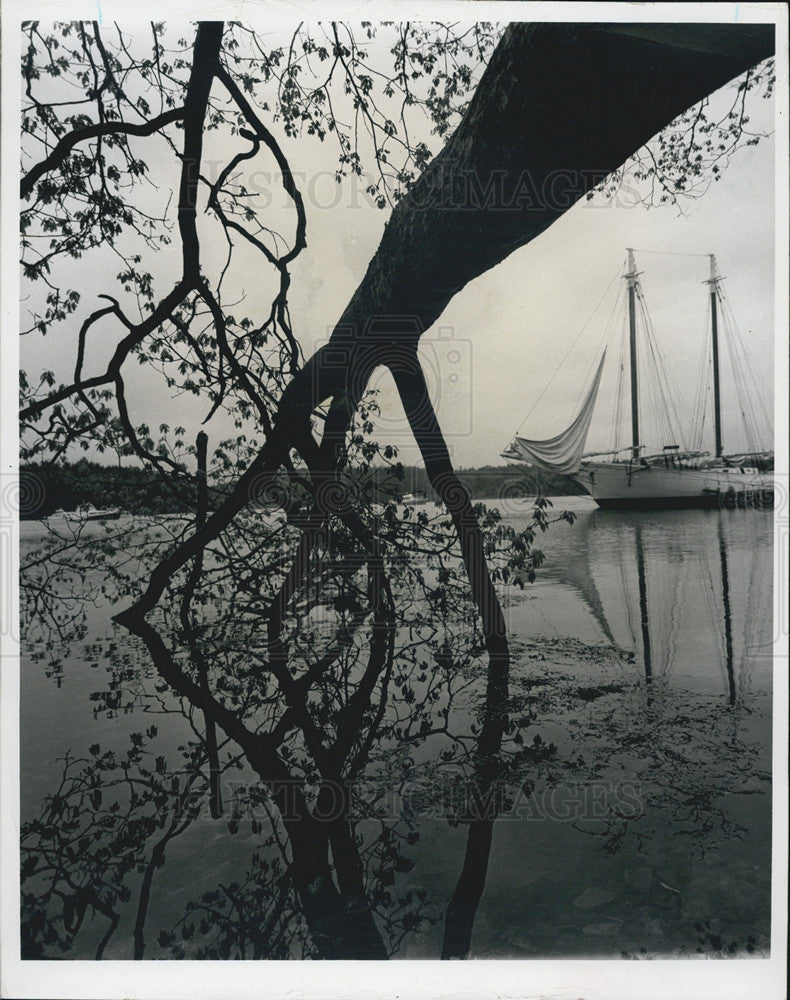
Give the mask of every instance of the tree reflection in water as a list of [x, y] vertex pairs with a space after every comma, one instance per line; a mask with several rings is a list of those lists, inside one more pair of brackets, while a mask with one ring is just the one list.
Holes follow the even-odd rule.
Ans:
[[[203, 956], [383, 958], [395, 953], [404, 935], [428, 920], [426, 891], [398, 892], [395, 882], [413, 865], [401, 848], [419, 839], [413, 822], [384, 814], [375, 833], [358, 831], [360, 804], [375, 817], [379, 798], [411, 769], [417, 752], [446, 770], [473, 767], [485, 780], [499, 754], [506, 717], [507, 665], [491, 668], [478, 736], [455, 730], [459, 697], [468, 697], [481, 675], [484, 640], [465, 584], [452, 520], [444, 514], [376, 505], [360, 492], [351, 504], [348, 485], [331, 483], [337, 498], [310, 496], [314, 484], [293, 472], [290, 494], [278, 495], [285, 519], [259, 509], [234, 522], [184, 570], [171, 576], [165, 596], [149, 619], [134, 610], [118, 617], [130, 633], [144, 644], [157, 672], [153, 685], [128, 668], [129, 640], [114, 638], [108, 690], [93, 693], [94, 713], [179, 712], [189, 738], [173, 762], [149, 748], [158, 735], [157, 726], [133, 735], [126, 755], [94, 746], [88, 757], [66, 757], [60, 787], [23, 831], [25, 955], [69, 953], [89, 911], [109, 923], [94, 952], [100, 958], [120, 923], [119, 908], [136, 905], [132, 942], [136, 959], [147, 954], [145, 927], [162, 868], [176, 838], [207, 817], [238, 830], [240, 817], [224, 815], [221, 779], [236, 765], [255, 775], [268, 822], [251, 821], [261, 843], [246, 874], [190, 903], [177, 925], [180, 943], [165, 929], [157, 943], [185, 955], [185, 941]], [[53, 532], [26, 561], [28, 641], [37, 638], [61, 674], [68, 669], [66, 643], [85, 637], [90, 601], [128, 599], [161, 563], [168, 523], [69, 541]], [[531, 574], [530, 542], [535, 528], [548, 522], [540, 506], [526, 532], [504, 526], [495, 512], [483, 512], [488, 556], [495, 566], [513, 565]], [[463, 876], [456, 894], [468, 924], [482, 885], [465, 890], [473, 876]], [[369, 791], [367, 803], [357, 801], [362, 780]], [[205, 500], [198, 500], [197, 525], [205, 518]]]
[[[574, 824], [610, 854], [672, 834], [700, 853], [746, 832], [727, 808], [727, 794], [763, 794], [770, 779], [759, 745], [740, 724], [751, 708], [675, 693], [652, 677], [623, 679], [618, 651], [610, 647], [555, 646], [552, 666], [528, 652], [513, 679], [497, 659], [489, 661], [464, 579], [451, 521], [445, 513], [342, 505], [328, 522], [302, 500], [284, 499], [286, 522], [264, 509], [229, 526], [193, 565], [174, 577], [155, 614], [123, 619], [127, 630], [85, 648], [96, 659], [106, 659], [109, 683], [91, 696], [97, 718], [158, 719], [130, 736], [128, 744], [65, 753], [59, 785], [22, 829], [24, 957], [350, 958], [373, 959], [395, 956], [408, 936], [437, 930], [445, 959], [468, 956], [498, 822], [546, 790], [629, 779], [638, 789], [638, 809], [612, 805], [603, 816], [580, 816]], [[52, 534], [27, 559], [28, 632], [56, 675], [69, 677], [68, 644], [85, 638], [94, 626], [89, 598], [115, 606], [135, 593], [184, 524], [174, 521], [109, 528], [73, 546]], [[413, 874], [426, 821], [466, 826], [466, 849], [456, 857], [455, 887], [442, 893]], [[527, 576], [541, 559], [529, 546], [547, 511], [539, 508], [525, 533], [505, 526], [494, 512], [482, 512], [489, 557], [505, 578], [515, 549]], [[397, 808], [398, 789], [421, 786], [429, 812]], [[596, 656], [599, 682], [580, 686], [571, 665]], [[215, 839], [224, 858], [215, 875], [203, 865], [203, 846]], [[366, 531], [366, 519], [376, 518], [376, 543]], [[193, 882], [208, 879], [205, 890], [188, 891]], [[147, 655], [156, 672], [134, 662]]]

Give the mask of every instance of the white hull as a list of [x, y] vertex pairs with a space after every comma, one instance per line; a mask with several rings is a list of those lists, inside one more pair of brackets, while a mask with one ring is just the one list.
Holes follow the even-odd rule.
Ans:
[[102, 521], [118, 519], [121, 514], [120, 507], [100, 510], [94, 509], [79, 511], [66, 511], [58, 510], [50, 517], [61, 517], [71, 523], [81, 523], [98, 520]]
[[665, 467], [624, 462], [619, 463], [587, 462], [575, 477], [601, 508], [608, 509], [664, 509], [674, 507], [727, 507], [731, 506], [770, 507], [773, 502], [773, 476], [769, 474], [742, 471], [736, 468], [716, 468], [706, 469]]

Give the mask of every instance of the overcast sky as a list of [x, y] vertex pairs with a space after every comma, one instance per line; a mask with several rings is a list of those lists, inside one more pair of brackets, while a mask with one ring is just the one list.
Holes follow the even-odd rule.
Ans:
[[[424, 339], [423, 357], [438, 413], [457, 466], [499, 463], [499, 454], [518, 428], [528, 437], [551, 436], [570, 422], [597, 352], [619, 279], [591, 322], [591, 314], [624, 262], [626, 247], [634, 247], [655, 329], [690, 408], [705, 331], [707, 259], [670, 255], [716, 253], [731, 304], [760, 376], [761, 392], [771, 383], [774, 345], [774, 143], [770, 138], [737, 152], [723, 176], [701, 199], [684, 203], [682, 216], [675, 207], [648, 208], [628, 195], [579, 203], [539, 238], [460, 291]], [[335, 148], [307, 139], [285, 144], [293, 169], [301, 175], [308, 216], [308, 246], [294, 263], [290, 300], [294, 329], [307, 355], [324, 339], [357, 287], [379, 242], [388, 213], [372, 206], [356, 180], [335, 187]], [[129, 368], [128, 395], [134, 421], [184, 423], [192, 440], [206, 409], [197, 410], [192, 396], [175, 399], [135, 363]], [[419, 458], [389, 379], [381, 372], [373, 380], [382, 391], [379, 440], [399, 444], [405, 462]], [[74, 339], [25, 337], [22, 347], [23, 368], [51, 367], [65, 380], [73, 366]], [[233, 281], [247, 295], [245, 306], [252, 316], [264, 308], [270, 277], [255, 258], [238, 255]], [[611, 380], [605, 380], [589, 444], [604, 447], [609, 439]], [[103, 273], [94, 269], [82, 301], [87, 311], [97, 306], [92, 293], [110, 290], [118, 267], [114, 260]], [[120, 333], [109, 325], [93, 340], [92, 371], [105, 364]], [[754, 100], [754, 129], [772, 130], [773, 102]], [[203, 228], [207, 260], [221, 263], [224, 250], [215, 230]], [[219, 415], [205, 428], [214, 442], [234, 433], [231, 421]], [[161, 273], [168, 282], [174, 273], [163, 258]], [[546, 386], [578, 337], [577, 344], [550, 385]], [[206, 157], [226, 155], [207, 144]], [[743, 447], [733, 435], [731, 448]], [[261, 197], [269, 197], [262, 180]]]

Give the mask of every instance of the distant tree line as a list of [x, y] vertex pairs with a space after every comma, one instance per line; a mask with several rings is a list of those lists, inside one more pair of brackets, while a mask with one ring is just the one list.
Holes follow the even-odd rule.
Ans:
[[23, 464], [20, 469], [20, 519], [41, 519], [60, 509], [72, 511], [88, 503], [98, 508], [119, 507], [132, 513], [151, 514], [187, 510], [189, 501], [184, 488], [182, 497], [177, 484], [167, 485], [161, 477], [149, 469], [132, 466], [107, 466], [83, 458], [76, 462]]
[[[473, 500], [492, 499], [515, 499], [519, 497], [543, 495], [554, 496], [579, 495], [584, 493], [583, 489], [569, 477], [559, 474], [546, 473], [524, 466], [499, 466], [487, 465], [476, 468], [458, 469], [457, 474]], [[405, 466], [403, 492], [422, 492], [432, 499], [436, 496], [430, 485], [425, 467]]]
[[[22, 464], [20, 471], [20, 518], [37, 519], [47, 517], [59, 509], [72, 511], [87, 503], [99, 508], [118, 507], [130, 513], [149, 514], [189, 512], [194, 509], [194, 494], [188, 483], [166, 482], [157, 472], [138, 466], [108, 466], [82, 458], [76, 462]], [[459, 470], [458, 475], [473, 499], [516, 499], [520, 496], [581, 494], [581, 488], [568, 477], [537, 472], [524, 466], [487, 466]], [[411, 493], [424, 493], [429, 500], [437, 499], [424, 467], [414, 466], [381, 467], [366, 470], [364, 487], [382, 502]], [[225, 490], [215, 485], [209, 487], [209, 507], [213, 508]]]

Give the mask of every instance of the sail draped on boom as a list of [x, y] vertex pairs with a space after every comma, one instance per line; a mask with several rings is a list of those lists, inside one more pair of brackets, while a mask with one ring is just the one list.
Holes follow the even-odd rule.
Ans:
[[552, 438], [544, 440], [531, 440], [516, 436], [506, 450], [502, 453], [502, 457], [515, 461], [524, 462], [544, 471], [572, 475], [579, 471], [599, 388], [606, 352], [604, 351], [593, 381], [578, 414], [570, 426], [562, 433]]

